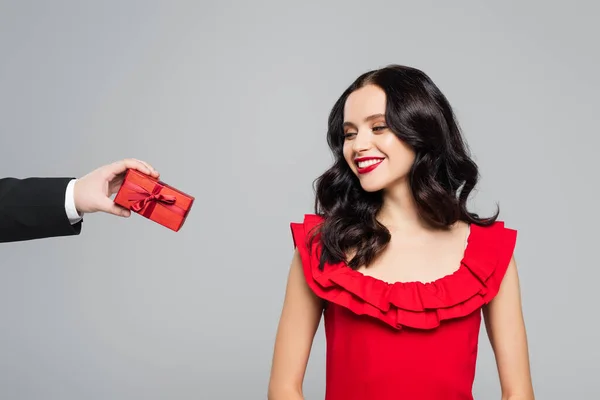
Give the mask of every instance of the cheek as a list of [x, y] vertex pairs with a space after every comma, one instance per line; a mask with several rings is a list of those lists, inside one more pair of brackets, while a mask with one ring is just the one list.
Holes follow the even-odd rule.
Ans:
[[395, 168], [393, 169], [409, 170], [414, 162], [415, 158], [415, 154], [412, 148], [399, 139], [393, 134], [391, 134], [382, 139], [381, 147], [385, 148], [385, 152], [391, 161]]

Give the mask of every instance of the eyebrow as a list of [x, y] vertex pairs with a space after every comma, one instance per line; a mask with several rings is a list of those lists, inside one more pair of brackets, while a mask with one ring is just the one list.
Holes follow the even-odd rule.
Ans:
[[[378, 114], [374, 114], [369, 116], [364, 119], [365, 122], [371, 121], [375, 119], [381, 118], [381, 117], [385, 118], [385, 115], [380, 113]], [[352, 122], [346, 121], [343, 123], [343, 127], [357, 127]]]

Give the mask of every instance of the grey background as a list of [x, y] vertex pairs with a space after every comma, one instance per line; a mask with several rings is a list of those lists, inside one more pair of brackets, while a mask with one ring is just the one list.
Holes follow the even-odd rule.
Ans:
[[[454, 105], [483, 177], [473, 205], [479, 212], [490, 212], [499, 201], [503, 220], [520, 231], [517, 249], [536, 394], [539, 399], [599, 399], [598, 376], [598, 210], [596, 157], [598, 141], [598, 8], [590, 2], [431, 2], [359, 2], [341, 1], [306, 4], [271, 1], [240, 2], [126, 1], [85, 2], [1, 1], [0, 6], [0, 176], [79, 176], [101, 165], [127, 156], [151, 161], [165, 181], [198, 197], [185, 227], [177, 235], [136, 215], [126, 220], [101, 214], [87, 215], [82, 236], [2, 245], [0, 272], [0, 399], [265, 399], [275, 333], [293, 248], [288, 224], [312, 209], [312, 182], [331, 161], [325, 140], [326, 119], [333, 102], [359, 73], [393, 62], [425, 69]], [[493, 355], [483, 330], [474, 393], [477, 399], [501, 398]], [[320, 399], [324, 392], [324, 336], [319, 329], [305, 381], [306, 399]]]

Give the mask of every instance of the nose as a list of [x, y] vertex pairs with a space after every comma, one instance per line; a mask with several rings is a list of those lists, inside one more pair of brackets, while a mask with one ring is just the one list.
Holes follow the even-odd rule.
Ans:
[[364, 152], [370, 149], [372, 145], [370, 132], [367, 130], [359, 131], [353, 141], [353, 152], [358, 153]]

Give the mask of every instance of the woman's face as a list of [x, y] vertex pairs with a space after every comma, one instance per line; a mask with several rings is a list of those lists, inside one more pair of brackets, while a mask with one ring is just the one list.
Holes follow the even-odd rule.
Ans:
[[372, 192], [382, 190], [388, 190], [399, 183], [408, 183], [408, 175], [415, 159], [415, 152], [397, 137], [387, 126], [385, 119], [386, 105], [386, 93], [376, 85], [368, 85], [351, 93], [346, 101], [344, 109], [344, 134], [343, 155], [349, 166], [359, 179], [362, 187], [365, 191]]

